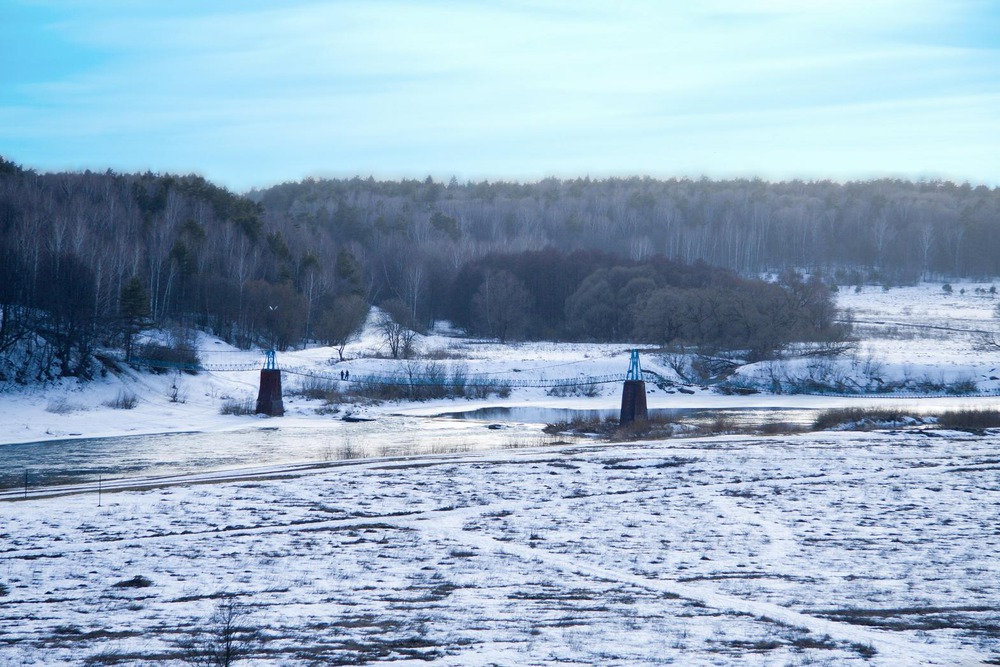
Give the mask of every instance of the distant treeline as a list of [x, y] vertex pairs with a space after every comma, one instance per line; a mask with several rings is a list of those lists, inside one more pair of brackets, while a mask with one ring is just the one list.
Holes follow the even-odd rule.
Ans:
[[[85, 373], [94, 346], [119, 345], [131, 351], [131, 338], [142, 325], [179, 323], [209, 330], [240, 346], [265, 345], [281, 349], [310, 340], [343, 345], [366, 316], [369, 305], [378, 305], [407, 327], [420, 330], [440, 318], [500, 339], [539, 338], [642, 341], [744, 349], [764, 356], [789, 340], [834, 337], [830, 296], [815, 275], [849, 282], [875, 278], [892, 283], [925, 275], [994, 275], [1000, 272], [999, 191], [944, 183], [885, 181], [845, 184], [630, 179], [545, 181], [534, 184], [309, 179], [239, 196], [196, 176], [83, 172], [40, 174], [0, 158], [0, 352], [9, 378], [15, 348], [39, 361], [30, 365], [40, 375]], [[765, 270], [784, 277], [775, 285], [751, 278]], [[800, 279], [791, 270], [804, 270], [815, 278]], [[16, 375], [27, 380], [27, 364]]]
[[914, 182], [888, 179], [840, 184], [828, 181], [770, 183], [756, 179], [708, 180], [631, 178], [551, 180], [530, 184], [494, 182], [442, 184], [429, 179], [392, 182], [356, 178], [348, 180], [310, 180], [280, 185], [248, 195], [263, 205], [269, 220], [285, 220], [327, 231], [340, 242], [376, 248], [402, 236], [412, 248], [428, 244], [443, 247], [455, 264], [491, 252], [557, 247], [566, 251], [598, 249], [635, 260], [657, 254], [691, 263], [699, 260], [746, 275], [780, 271], [790, 268], [838, 276], [844, 282], [867, 280], [893, 284], [911, 282], [926, 277], [993, 277], [1000, 273], [1000, 189], [938, 181]]

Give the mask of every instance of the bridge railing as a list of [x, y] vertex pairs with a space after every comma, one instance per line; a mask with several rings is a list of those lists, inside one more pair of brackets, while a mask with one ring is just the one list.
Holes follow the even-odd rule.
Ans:
[[490, 387], [503, 386], [513, 388], [547, 388], [581, 386], [622, 382], [626, 374], [612, 374], [596, 376], [583, 376], [547, 379], [543, 378], [525, 379], [500, 375], [478, 376], [472, 373], [457, 379], [451, 376], [420, 374], [399, 374], [387, 373], [369, 374], [353, 373], [346, 379], [335, 373], [300, 367], [278, 366], [282, 371], [292, 374], [354, 384], [409, 386], [439, 386], [459, 383], [472, 387]]

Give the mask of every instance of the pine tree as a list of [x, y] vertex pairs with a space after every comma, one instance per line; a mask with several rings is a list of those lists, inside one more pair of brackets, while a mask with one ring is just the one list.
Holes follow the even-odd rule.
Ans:
[[143, 320], [150, 315], [149, 294], [138, 277], [134, 277], [122, 289], [120, 299], [120, 316], [123, 322], [125, 333], [125, 352], [127, 360], [131, 360], [133, 351], [133, 342]]

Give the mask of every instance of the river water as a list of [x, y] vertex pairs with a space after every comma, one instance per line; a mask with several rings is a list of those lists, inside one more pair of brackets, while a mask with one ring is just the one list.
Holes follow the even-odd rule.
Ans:
[[511, 424], [496, 429], [481, 421], [391, 415], [371, 421], [351, 423], [331, 420], [330, 425], [284, 426], [217, 432], [196, 432], [48, 441], [0, 446], [0, 489], [24, 487], [26, 472], [28, 488], [91, 481], [188, 473], [309, 461], [328, 461], [370, 457], [491, 450], [543, 445], [553, 439], [541, 432], [541, 425]]
[[[649, 417], [695, 424], [706, 424], [722, 420], [738, 426], [759, 426], [770, 423], [785, 423], [804, 426], [813, 423], [817, 410], [808, 408], [794, 408], [777, 407], [773, 408], [649, 408], [648, 413]], [[616, 409], [571, 409], [540, 407], [489, 407], [463, 412], [449, 412], [437, 416], [463, 420], [493, 421], [504, 423], [536, 423], [545, 424], [568, 423], [578, 420], [583, 421], [618, 419], [620, 410]]]
[[[363, 422], [330, 421], [329, 425], [289, 425], [220, 432], [196, 432], [49, 441], [0, 446], [0, 489], [21, 488], [26, 482], [29, 488], [91, 481], [179, 474], [312, 461], [328, 461], [372, 457], [509, 449], [577, 440], [571, 436], [552, 437], [541, 432], [544, 424], [617, 417], [617, 410], [577, 410], [527, 407], [511, 408], [506, 407], [447, 413], [433, 417], [390, 415]], [[769, 422], [810, 423], [815, 412], [808, 409], [730, 409], [726, 410], [676, 409], [651, 411], [651, 415], [697, 423], [724, 418], [737, 425], [757, 425]]]
[[[200, 432], [49, 441], [0, 446], [0, 490], [24, 487], [35, 487], [116, 479], [207, 472], [237, 468], [373, 457], [440, 454], [540, 446], [557, 442], [588, 441], [587, 437], [549, 436], [542, 431], [545, 424], [618, 418], [617, 409], [582, 410], [530, 407], [495, 407], [430, 416], [387, 415], [365, 422], [296, 423], [275, 418], [273, 427], [216, 432]], [[798, 407], [737, 407], [650, 409], [650, 415], [724, 432], [727, 424], [738, 430], [776, 424], [810, 426], [818, 412], [816, 402]], [[996, 397], [973, 399], [960, 397], [879, 401], [863, 398], [828, 401], [825, 407], [883, 404], [910, 410], [915, 414], [974, 408], [998, 408]]]

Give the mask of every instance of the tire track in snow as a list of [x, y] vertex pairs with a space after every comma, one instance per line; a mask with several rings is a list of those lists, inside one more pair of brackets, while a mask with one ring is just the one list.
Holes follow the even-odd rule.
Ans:
[[[808, 615], [773, 603], [750, 600], [717, 592], [708, 586], [668, 579], [654, 579], [588, 562], [584, 557], [562, 554], [505, 541], [465, 530], [462, 525], [470, 519], [485, 518], [499, 510], [515, 512], [537, 509], [551, 503], [571, 504], [603, 497], [661, 499], [683, 490], [707, 492], [717, 489], [738, 489], [770, 483], [795, 484], [825, 484], [861, 478], [871, 480], [894, 476], [914, 478], [937, 477], [944, 473], [978, 468], [967, 463], [929, 467], [888, 468], [877, 472], [867, 470], [831, 475], [776, 476], [737, 481], [700, 482], [692, 479], [680, 480], [669, 487], [600, 493], [580, 497], [532, 498], [521, 500], [500, 500], [483, 505], [423, 510], [402, 514], [378, 514], [303, 522], [292, 522], [102, 540], [90, 540], [74, 545], [58, 544], [60, 554], [82, 551], [115, 550], [162, 541], [251, 538], [274, 533], [314, 532], [328, 530], [344, 530], [378, 523], [388, 527], [416, 530], [430, 539], [444, 539], [477, 547], [489, 552], [508, 554], [530, 560], [537, 560], [549, 567], [583, 576], [635, 585], [649, 590], [698, 602], [723, 612], [748, 614], [763, 621], [770, 619], [853, 643], [870, 644], [882, 654], [907, 664], [922, 665], [980, 665], [984, 656], [967, 649], [942, 648], [921, 643], [914, 639]], [[495, 465], [533, 464], [554, 460], [552, 449], [513, 458], [506, 456], [421, 457], [407, 460], [354, 462], [343, 467], [346, 472], [384, 472], [411, 466], [453, 465], [461, 461]], [[330, 473], [331, 464], [269, 470], [269, 475], [300, 477]], [[230, 482], [244, 481], [249, 474], [262, 475], [261, 471], [242, 471], [236, 476], [211, 476], [198, 480], [175, 480], [175, 484]], [[0, 553], [0, 559], [35, 557], [57, 547], [50, 546]], [[587, 459], [588, 463], [600, 465], [597, 459]], [[675, 453], [660, 451], [660, 457]], [[981, 467], [996, 466], [985, 462]]]
[[[505, 500], [489, 504], [348, 517], [295, 522], [282, 522], [255, 526], [221, 527], [191, 531], [183, 531], [89, 541], [78, 544], [59, 544], [0, 552], [0, 559], [34, 557], [56, 548], [64, 554], [104, 548], [115, 549], [162, 540], [203, 539], [226, 536], [233, 538], [281, 533], [347, 529], [350, 525], [398, 520], [401, 516], [413, 521], [454, 516], [466, 518], [499, 510], [525, 510], [542, 504], [583, 502], [601, 498], [659, 499], [676, 492], [718, 489], [742, 489], [763, 484], [826, 484], [861, 479], [880, 479], [911, 475], [915, 477], [936, 477], [947, 472], [961, 472], [996, 468], [996, 462], [883, 469], [878, 471], [863, 470], [838, 474], [811, 473], [803, 475], [760, 477], [750, 479], [710, 481], [688, 480], [654, 489], [622, 490], [547, 498], [535, 497], [519, 501]], [[255, 469], [122, 481], [122, 486], [103, 490], [106, 494], [146, 491], [177, 486], [236, 483], [252, 481], [280, 481], [325, 474], [332, 470], [350, 472], [377, 472], [409, 467], [423, 467], [461, 463], [504, 465], [538, 464], [553, 460], [552, 450], [528, 454], [523, 458], [459, 455], [439, 455], [393, 460], [305, 463]], [[54, 489], [49, 494], [29, 495], [27, 501], [73, 495], [97, 493], [97, 483]], [[0, 501], [20, 500], [15, 490], [0, 495]]]
[[539, 561], [545, 565], [571, 574], [626, 584], [700, 603], [723, 612], [747, 614], [765, 622], [777, 621], [821, 635], [853, 643], [873, 646], [881, 654], [910, 665], [959, 667], [981, 665], [986, 656], [971, 650], [933, 646], [900, 636], [816, 617], [768, 602], [754, 601], [716, 592], [704, 587], [667, 579], [650, 579], [622, 570], [593, 564], [576, 557], [555, 553], [536, 547], [531, 547], [504, 541], [464, 529], [457, 516], [447, 516], [432, 525], [423, 525], [423, 532], [478, 548], [491, 553], [512, 555], [530, 561]]

